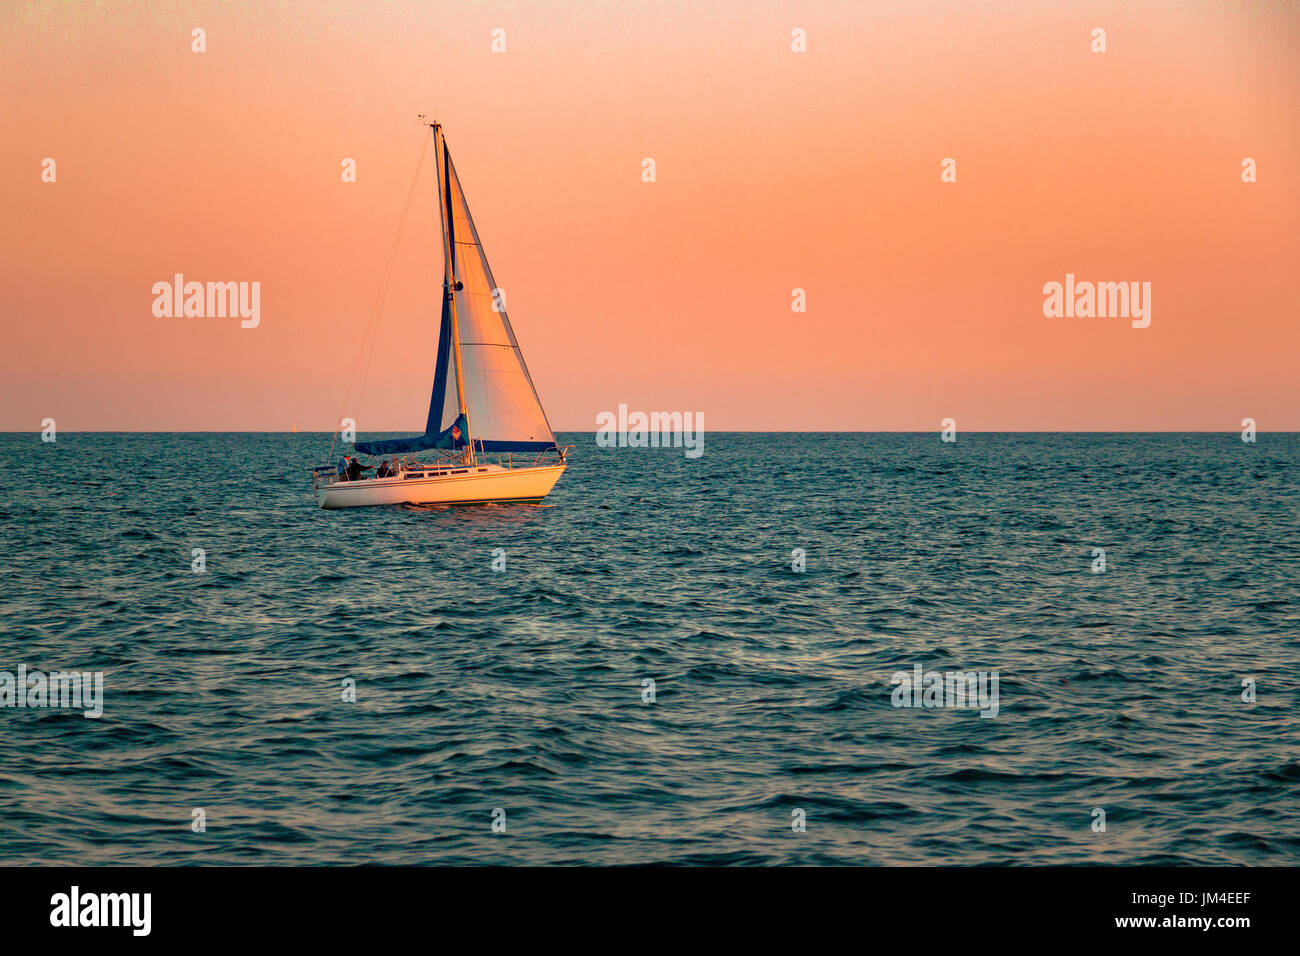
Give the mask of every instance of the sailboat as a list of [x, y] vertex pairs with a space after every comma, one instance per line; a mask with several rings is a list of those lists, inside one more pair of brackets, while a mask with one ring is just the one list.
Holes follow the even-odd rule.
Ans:
[[322, 509], [401, 504], [427, 505], [480, 504], [509, 502], [538, 503], [547, 496], [564, 471], [570, 446], [558, 446], [530, 376], [494, 280], [439, 123], [426, 123], [432, 131], [443, 242], [444, 272], [440, 330], [425, 432], [413, 437], [353, 443], [357, 453], [384, 457], [383, 477], [360, 477], [354, 468], [352, 481], [337, 464], [313, 468], [313, 490]]

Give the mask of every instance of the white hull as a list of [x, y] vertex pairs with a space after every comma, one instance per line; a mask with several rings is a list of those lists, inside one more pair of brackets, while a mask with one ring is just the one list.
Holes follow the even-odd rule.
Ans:
[[494, 465], [460, 466], [447, 470], [420, 472], [414, 468], [398, 477], [367, 479], [317, 484], [315, 493], [320, 506], [327, 509], [398, 504], [434, 505], [503, 503], [510, 502], [533, 503], [541, 501], [551, 490], [567, 466], [562, 464], [507, 468]]

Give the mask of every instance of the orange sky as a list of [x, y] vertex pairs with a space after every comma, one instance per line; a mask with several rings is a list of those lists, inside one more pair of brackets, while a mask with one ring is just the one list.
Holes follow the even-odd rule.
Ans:
[[[437, 112], [538, 390], [556, 429], [591, 429], [601, 409], [700, 410], [709, 429], [936, 429], [949, 416], [963, 429], [1238, 429], [1248, 415], [1264, 430], [1300, 430], [1300, 5], [1149, 3], [390, 2], [6, 3], [0, 6], [0, 186], [6, 227], [0, 237], [0, 303], [7, 374], [0, 381], [0, 430], [35, 430], [49, 416], [63, 429], [331, 429], [335, 423], [422, 141], [416, 113]], [[396, 266], [358, 422], [361, 431], [422, 429], [432, 371], [441, 265], [431, 166], [427, 169]], [[1152, 282], [1152, 326], [1135, 330], [1123, 319], [1044, 318], [1042, 286], [1070, 272], [1082, 280]], [[156, 319], [151, 286], [179, 272], [194, 280], [261, 282], [261, 326], [242, 330], [237, 319]], [[957, 183], [939, 182], [942, 158], [957, 159]], [[1258, 161], [1258, 183], [1241, 182], [1242, 157]], [[807, 289], [808, 312], [791, 313], [792, 288]], [[1092, 28], [1107, 30], [1107, 53], [1090, 52]], [[792, 28], [807, 30], [807, 54], [791, 52]], [[341, 182], [342, 158], [356, 158], [358, 182]], [[642, 158], [657, 160], [657, 183], [641, 182]], [[192, 28], [206, 29], [207, 52], [191, 53]], [[41, 182], [42, 158], [56, 159], [57, 182]], [[491, 52], [492, 28], [506, 29], [506, 53]]]

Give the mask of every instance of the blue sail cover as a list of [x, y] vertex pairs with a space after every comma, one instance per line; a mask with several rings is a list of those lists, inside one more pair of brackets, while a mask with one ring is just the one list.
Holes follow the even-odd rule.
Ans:
[[413, 453], [431, 449], [453, 449], [465, 447], [467, 443], [463, 440], [465, 420], [461, 415], [455, 424], [459, 427], [462, 438], [458, 439], [453, 438], [450, 427], [443, 433], [431, 435], [427, 433], [407, 438], [362, 442], [354, 443], [356, 451], [363, 454], [384, 456], [399, 453]]

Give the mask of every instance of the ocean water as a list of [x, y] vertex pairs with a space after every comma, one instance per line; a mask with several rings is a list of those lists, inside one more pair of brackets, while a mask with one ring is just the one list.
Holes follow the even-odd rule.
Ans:
[[[545, 506], [319, 510], [309, 492], [308, 467], [324, 460], [328, 435], [63, 434], [51, 445], [32, 435], [0, 435], [6, 474], [0, 506], [0, 669], [103, 671], [103, 717], [56, 709], [0, 708], [0, 863], [929, 864], [1294, 864], [1300, 861], [1300, 487], [1300, 436], [1264, 434], [1251, 446], [1234, 434], [962, 434], [955, 445], [915, 434], [710, 434], [698, 460], [673, 449], [598, 449], [591, 434], [563, 436], [578, 449]], [[894, 706], [892, 674], [913, 669], [997, 672], [999, 711]], [[1093, 574], [1094, 548], [1106, 549], [1106, 571]], [[205, 571], [191, 570], [194, 548], [205, 549]]]

